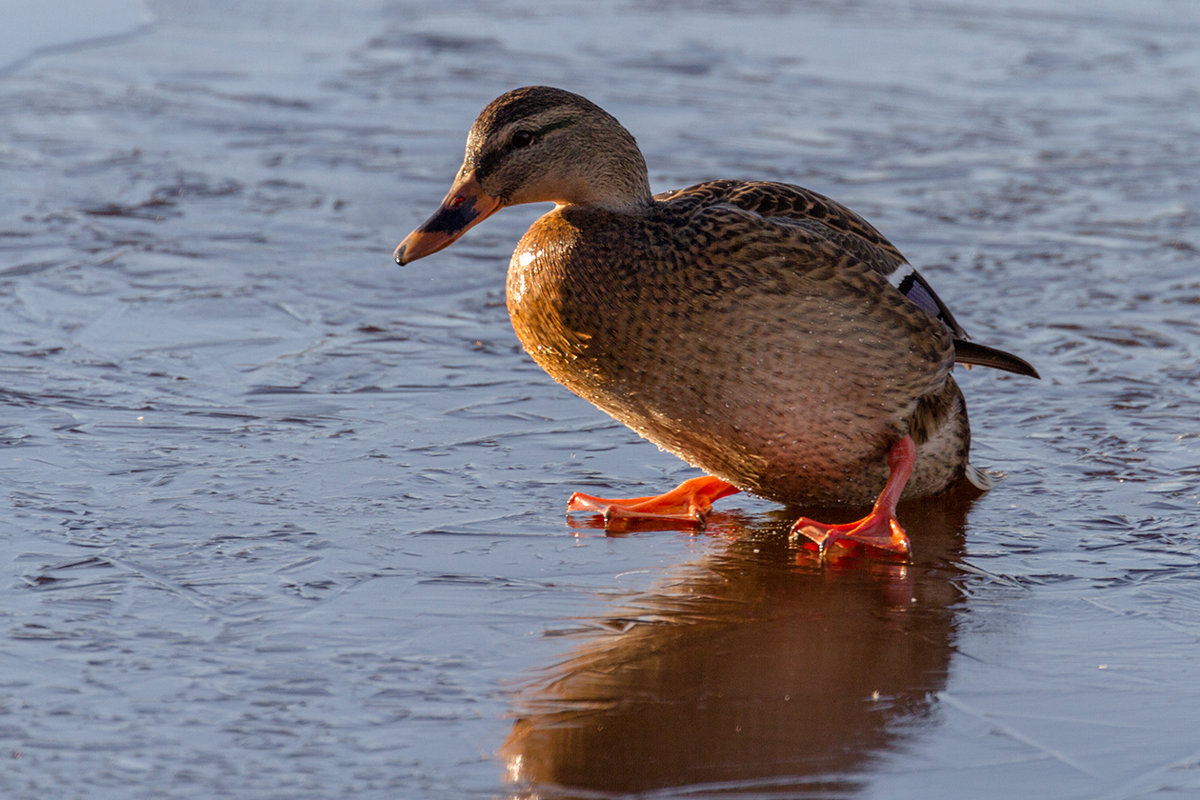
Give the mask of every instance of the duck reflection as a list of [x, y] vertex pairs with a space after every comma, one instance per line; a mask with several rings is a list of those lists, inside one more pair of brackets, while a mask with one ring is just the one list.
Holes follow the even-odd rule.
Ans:
[[709, 796], [758, 789], [782, 796], [854, 796], [857, 776], [878, 756], [900, 749], [917, 728], [937, 723], [930, 697], [945, 685], [954, 639], [955, 609], [961, 598], [953, 585], [967, 512], [974, 496], [964, 492], [903, 508], [916, 553], [912, 564], [850, 560], [820, 564], [812, 554], [787, 543], [787, 516], [747, 525], [732, 516], [712, 515], [707, 530], [724, 540], [719, 552], [670, 572], [658, 589], [634, 597], [592, 633], [566, 659], [535, 679], [514, 698], [515, 724], [500, 752], [518, 788], [513, 797], [562, 798], [645, 792], [685, 786]]

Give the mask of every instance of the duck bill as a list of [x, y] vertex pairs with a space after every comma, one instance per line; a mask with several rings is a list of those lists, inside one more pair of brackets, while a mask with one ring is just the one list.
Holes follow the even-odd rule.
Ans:
[[438, 210], [420, 226], [408, 235], [397, 247], [394, 253], [394, 260], [401, 266], [441, 250], [453, 243], [469, 229], [497, 211], [502, 205], [500, 198], [494, 197], [483, 192], [473, 173], [469, 173], [455, 181]]

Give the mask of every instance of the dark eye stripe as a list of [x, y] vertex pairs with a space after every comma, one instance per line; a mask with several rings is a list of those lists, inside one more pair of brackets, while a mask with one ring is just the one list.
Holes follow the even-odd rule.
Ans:
[[[485, 153], [476, 161], [474, 171], [476, 180], [482, 180], [497, 169], [501, 162], [505, 160], [514, 150], [513, 144], [510, 139], [510, 142], [497, 149]], [[562, 128], [575, 124], [576, 120], [568, 118], [556, 122], [550, 123], [535, 131], [529, 131], [532, 135], [532, 141], [537, 141], [550, 132]]]

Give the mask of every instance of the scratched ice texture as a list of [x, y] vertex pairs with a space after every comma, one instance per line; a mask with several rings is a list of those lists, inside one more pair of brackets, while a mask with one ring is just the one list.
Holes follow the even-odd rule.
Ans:
[[[28, 4], [28, 29], [53, 33], [6, 46], [0, 83], [0, 793], [4, 798], [710, 798], [1172, 798], [1200, 796], [1200, 6], [1184, 0], [960, 0], [539, 2], [150, 1], [146, 7], [97, 0], [96, 21], [73, 30], [45, 24], [56, 4]], [[959, 370], [973, 420], [975, 462], [1007, 476], [975, 503], [946, 498], [903, 511], [917, 554], [909, 568], [866, 562], [820, 566], [787, 542], [785, 513], [744, 495], [724, 500], [705, 531], [642, 531], [619, 537], [567, 525], [562, 508], [571, 490], [648, 495], [694, 473], [552, 383], [518, 349], [501, 291], [509, 251], [539, 208], [506, 210], [445, 252], [398, 270], [390, 251], [445, 193], [475, 113], [501, 90], [532, 83], [560, 84], [601, 102], [639, 137], [657, 190], [722, 176], [787, 180], [836, 197], [872, 220], [918, 265], [976, 339], [1027, 356], [1045, 380]]]

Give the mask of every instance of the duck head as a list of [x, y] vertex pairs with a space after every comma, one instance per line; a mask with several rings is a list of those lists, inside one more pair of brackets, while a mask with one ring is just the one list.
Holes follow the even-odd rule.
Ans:
[[464, 161], [451, 187], [437, 211], [398, 245], [393, 256], [400, 266], [447, 247], [475, 225], [505, 206], [546, 201], [562, 205], [579, 204], [629, 212], [652, 203], [645, 161], [632, 135], [611, 115], [581, 96], [556, 88], [537, 86], [513, 90], [492, 101], [480, 114], [468, 134]]

